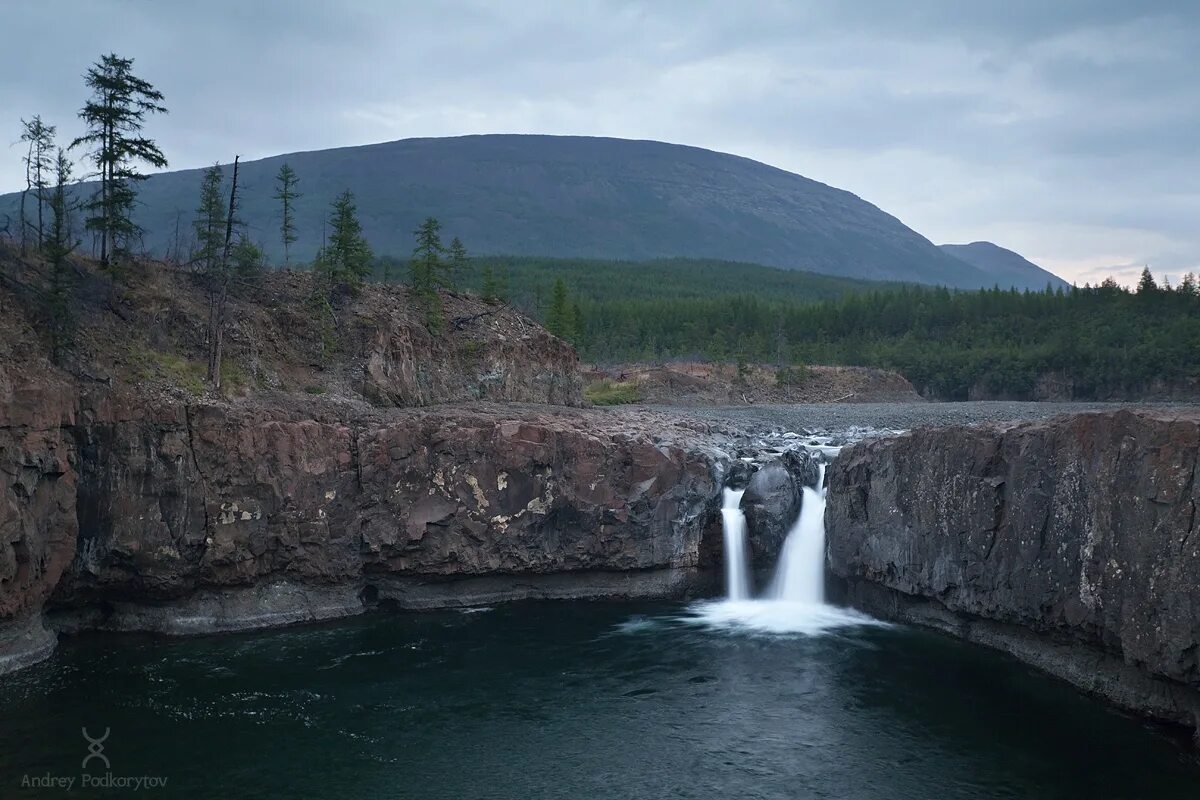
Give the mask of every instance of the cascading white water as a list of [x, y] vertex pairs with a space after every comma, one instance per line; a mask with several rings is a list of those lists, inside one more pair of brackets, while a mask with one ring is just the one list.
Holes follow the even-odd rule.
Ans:
[[826, 503], [824, 483], [825, 464], [819, 464], [817, 487], [804, 487], [800, 514], [785, 539], [775, 574], [767, 592], [768, 598], [779, 601], [819, 604], [824, 601], [825, 538], [824, 517]]
[[789, 634], [818, 635], [828, 630], [853, 625], [882, 624], [855, 611], [824, 604], [825, 512], [824, 464], [819, 466], [819, 480], [816, 487], [805, 487], [800, 515], [785, 539], [776, 573], [765, 595], [758, 599], [750, 598], [748, 566], [746, 555], [746, 522], [739, 505], [743, 492], [725, 489], [722, 512], [724, 526], [727, 596], [725, 600], [695, 604], [689, 621], [715, 628], [747, 630], [772, 634]]
[[725, 488], [723, 497], [722, 512], [726, 583], [726, 595], [728, 600], [744, 600], [749, 598], [749, 578], [746, 554], [746, 522], [745, 517], [739, 506], [745, 490], [736, 490]]

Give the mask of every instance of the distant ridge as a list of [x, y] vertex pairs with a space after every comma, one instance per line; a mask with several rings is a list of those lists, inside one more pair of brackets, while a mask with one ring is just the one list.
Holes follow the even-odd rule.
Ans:
[[1015, 252], [986, 241], [980, 241], [964, 245], [946, 244], [940, 246], [942, 250], [970, 264], [991, 277], [993, 283], [1003, 288], [1015, 287], [1021, 289], [1044, 290], [1048, 284], [1053, 288], [1069, 288], [1070, 284], [1052, 273], [1036, 265]]
[[[281, 260], [277, 206], [271, 198], [273, 177], [285, 160], [297, 171], [303, 196], [297, 205], [299, 239], [292, 252], [300, 260], [310, 259], [319, 246], [329, 202], [345, 188], [355, 193], [365, 233], [377, 253], [405, 256], [412, 251], [412, 231], [427, 214], [440, 218], [447, 236], [460, 236], [473, 253], [637, 260], [684, 257], [741, 261], [847, 277], [941, 284], [962, 287], [991, 286], [995, 276], [941, 249], [879, 208], [848, 192], [749, 159], [688, 146], [608, 138], [532, 135], [482, 135], [447, 138], [423, 138], [278, 156], [241, 163], [242, 201], [240, 215], [274, 260]], [[146, 229], [145, 246], [159, 256], [171, 246], [178, 223], [186, 235], [197, 200], [201, 169], [154, 174], [140, 186], [138, 221]], [[0, 196], [0, 214], [16, 215], [17, 195]]]

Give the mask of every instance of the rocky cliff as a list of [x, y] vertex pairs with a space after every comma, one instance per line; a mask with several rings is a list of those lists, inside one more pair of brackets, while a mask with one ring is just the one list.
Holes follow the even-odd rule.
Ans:
[[0, 562], [0, 667], [16, 668], [46, 655], [54, 644], [43, 617], [56, 629], [100, 628], [188, 633], [248, 628], [353, 614], [380, 602], [405, 607], [459, 605], [529, 597], [667, 596], [685, 593], [697, 578], [705, 536], [719, 536], [717, 507], [727, 459], [713, 431], [651, 414], [483, 404], [432, 409], [351, 410], [311, 399], [302, 405], [177, 404], [83, 395], [80, 409], [54, 409], [43, 390], [16, 391], [0, 407], [0, 475], [4, 477]]
[[1196, 479], [1200, 437], [1200, 412], [1173, 414], [1122, 411], [1085, 414], [1011, 426], [924, 429], [899, 437], [857, 444], [843, 452], [830, 468], [827, 520], [829, 568], [842, 581], [849, 600], [875, 613], [930, 625], [1011, 653], [1128, 709], [1193, 728], [1200, 722], [1200, 489]]
[[0, 553], [0, 672], [30, 664], [52, 651], [56, 630], [115, 629], [189, 633], [250, 628], [346, 615], [380, 604], [419, 608], [529, 597], [667, 596], [688, 592], [719, 531], [719, 497], [728, 464], [727, 440], [710, 426], [637, 411], [582, 410], [575, 351], [511, 308], [486, 305], [469, 296], [444, 292], [441, 325], [432, 325], [402, 287], [370, 287], [314, 311], [309, 275], [276, 273], [240, 289], [233, 303], [223, 392], [202, 381], [204, 301], [187, 272], [140, 264], [120, 282], [77, 264], [76, 344], [62, 366], [51, 365], [39, 329], [36, 263], [9, 265], [0, 260]]

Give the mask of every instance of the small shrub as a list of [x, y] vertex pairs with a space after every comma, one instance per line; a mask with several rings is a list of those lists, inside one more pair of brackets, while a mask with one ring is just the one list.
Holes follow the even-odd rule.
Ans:
[[192, 394], [198, 396], [203, 394], [207, 369], [205, 365], [196, 361], [190, 361], [175, 354], [156, 351], [147, 352], [150, 361], [165, 378], [187, 390]]
[[776, 373], [776, 381], [778, 385], [792, 387], [802, 385], [811, 377], [811, 373], [807, 366], [801, 365], [795, 365], [793, 366], [780, 368]]
[[614, 381], [605, 379], [586, 387], [584, 391], [585, 398], [595, 405], [606, 406], [637, 403], [641, 401], [641, 395], [638, 385], [631, 381]]

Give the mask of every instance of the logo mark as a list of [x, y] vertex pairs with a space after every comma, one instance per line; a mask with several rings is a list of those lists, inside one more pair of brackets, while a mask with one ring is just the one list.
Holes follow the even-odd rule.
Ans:
[[110, 733], [110, 728], [106, 728], [104, 734], [97, 738], [90, 737], [85, 726], [81, 729], [84, 739], [89, 743], [88, 746], [89, 755], [84, 758], [81, 766], [86, 769], [88, 764], [92, 759], [97, 758], [102, 761], [106, 769], [110, 768], [110, 763], [108, 757], [103, 754], [103, 743], [108, 737]]

